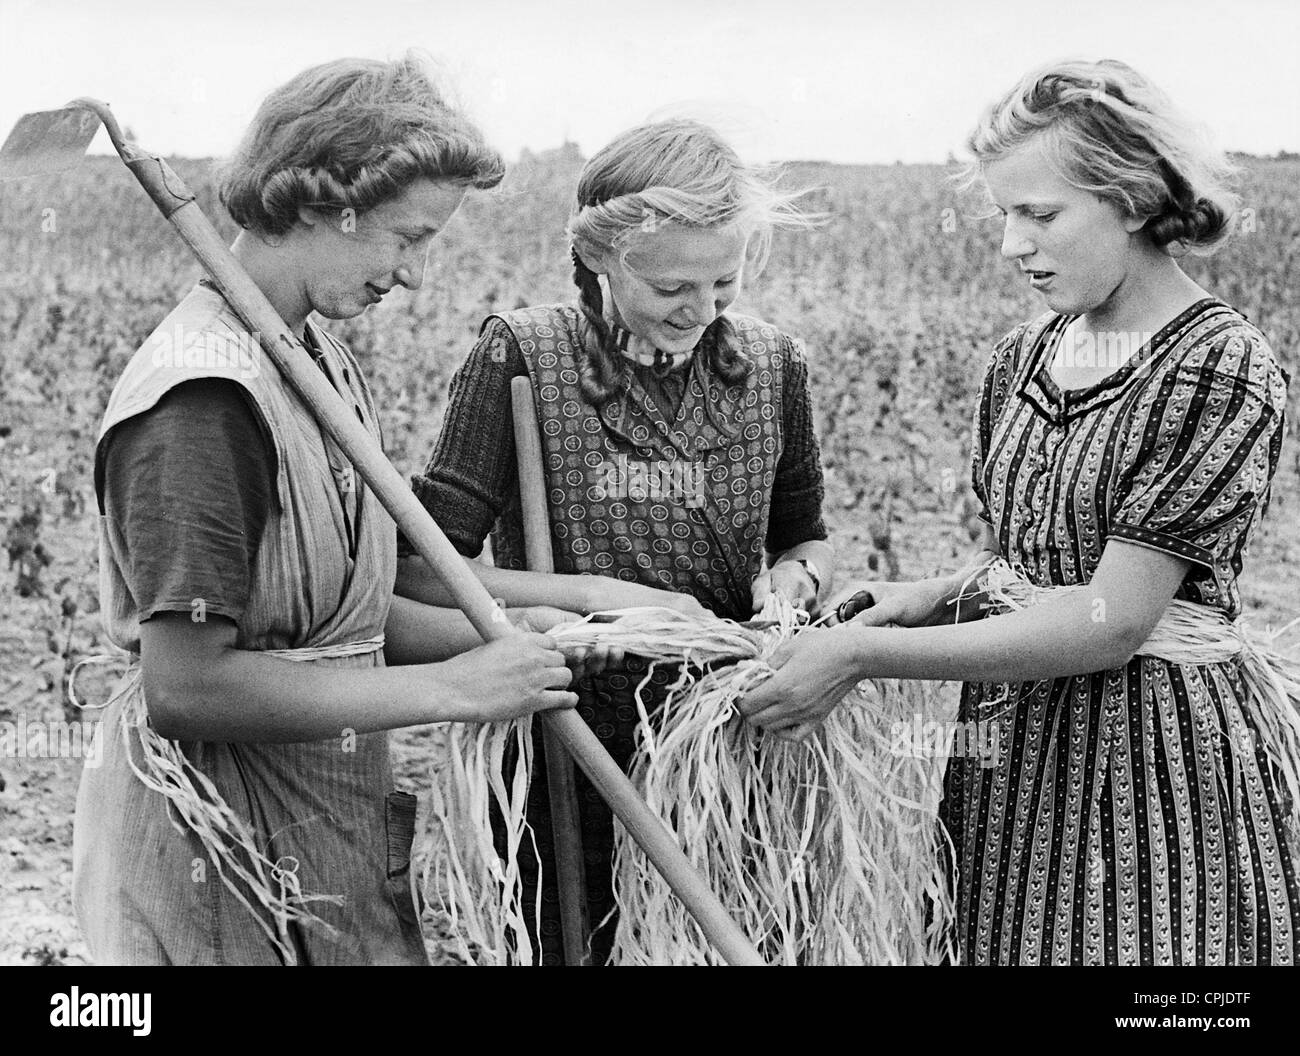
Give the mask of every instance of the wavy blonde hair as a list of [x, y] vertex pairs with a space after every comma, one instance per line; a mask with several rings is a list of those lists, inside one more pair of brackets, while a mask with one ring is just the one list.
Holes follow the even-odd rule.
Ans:
[[1123, 62], [1073, 60], [1046, 65], [1028, 73], [1004, 96], [986, 110], [966, 144], [974, 159], [957, 177], [966, 187], [978, 182], [984, 166], [1039, 138], [1064, 180], [1119, 206], [1129, 216], [1146, 218], [1145, 230], [1154, 244], [1174, 256], [1186, 252], [1208, 254], [1216, 250], [1235, 230], [1240, 201], [1231, 188], [1237, 172], [1200, 126], [1177, 110], [1167, 96], [1149, 80]]
[[[801, 209], [797, 201], [807, 192], [781, 190], [779, 168], [745, 164], [720, 134], [703, 122], [680, 118], [639, 125], [619, 135], [586, 163], [579, 178], [576, 204], [567, 228], [573, 247], [574, 281], [579, 291], [579, 305], [590, 330], [579, 355], [581, 385], [585, 396], [597, 406], [620, 391], [629, 382], [625, 361], [613, 344], [609, 326], [603, 317], [603, 297], [598, 278], [583, 259], [596, 251], [617, 251], [623, 261], [639, 236], [652, 234], [660, 225], [671, 224], [705, 230], [739, 223], [751, 232], [746, 258], [750, 277], [760, 272], [767, 261], [774, 227], [808, 227], [821, 218]], [[731, 323], [722, 315], [707, 328], [701, 342], [711, 365], [728, 385], [745, 376], [750, 365], [731, 344]]]
[[345, 58], [308, 68], [265, 98], [233, 156], [222, 170], [218, 195], [238, 225], [268, 235], [283, 235], [293, 227], [300, 207], [366, 210], [399, 195], [415, 180], [422, 177], [482, 188], [496, 186], [505, 174], [501, 157], [486, 143], [479, 129], [447, 102], [437, 88], [427, 59], [413, 50], [397, 61]]

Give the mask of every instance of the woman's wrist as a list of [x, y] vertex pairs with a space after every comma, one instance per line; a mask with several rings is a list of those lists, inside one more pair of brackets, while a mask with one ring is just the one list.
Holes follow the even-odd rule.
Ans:
[[845, 635], [845, 655], [846, 665], [854, 674], [856, 681], [869, 677], [873, 663], [878, 662], [881, 643], [879, 638], [882, 628], [852, 623], [848, 623], [835, 628], [830, 632]]
[[577, 577], [576, 588], [573, 599], [576, 604], [579, 615], [586, 616], [609, 607], [606, 603], [603, 592], [605, 585], [602, 581], [604, 577], [593, 575], [582, 575]]

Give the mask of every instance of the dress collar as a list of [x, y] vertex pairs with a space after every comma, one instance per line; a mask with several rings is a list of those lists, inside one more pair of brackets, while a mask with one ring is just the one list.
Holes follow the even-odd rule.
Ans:
[[630, 362], [652, 368], [656, 374], [661, 377], [689, 363], [694, 356], [695, 349], [682, 353], [668, 353], [655, 347], [651, 342], [635, 334], [615, 321], [613, 295], [603, 275], [600, 280], [603, 290], [604, 318], [610, 330], [613, 343], [623, 357]]
[[1149, 372], [1162, 357], [1164, 352], [1177, 344], [1183, 332], [1204, 313], [1214, 308], [1232, 310], [1229, 306], [1213, 297], [1200, 299], [1171, 320], [1146, 342], [1121, 366], [1094, 385], [1062, 391], [1051, 376], [1051, 364], [1059, 342], [1067, 326], [1077, 317], [1072, 315], [1056, 315], [1048, 320], [1037, 334], [1019, 394], [1028, 401], [1042, 417], [1055, 424], [1062, 424], [1116, 398], [1134, 375]]

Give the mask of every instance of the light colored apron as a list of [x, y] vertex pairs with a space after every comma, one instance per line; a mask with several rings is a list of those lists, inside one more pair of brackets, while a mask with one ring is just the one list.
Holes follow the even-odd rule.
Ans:
[[[130, 654], [132, 666], [104, 716], [102, 765], [83, 771], [74, 826], [74, 905], [94, 961], [103, 964], [427, 964], [409, 877], [416, 797], [393, 789], [386, 734], [356, 734], [345, 729], [329, 740], [288, 744], [180, 742], [179, 752], [242, 822], [282, 890], [334, 897], [305, 904], [319, 922], [274, 920], [237, 880], [224, 881], [219, 862], [166, 798], [141, 780], [137, 768], [154, 779], [168, 777], [150, 768], [140, 730], [128, 720], [145, 706], [139, 675], [139, 624], [126, 578], [122, 541], [101, 511], [101, 604], [106, 631], [113, 644]], [[276, 496], [256, 559], [249, 603], [238, 628], [237, 648], [272, 652], [298, 662], [341, 667], [381, 667], [382, 644], [395, 570], [395, 530], [393, 522], [216, 291], [200, 284], [140, 348], [115, 388], [100, 432], [100, 444], [111, 428], [153, 407], [168, 390], [189, 379], [218, 377], [236, 381], [251, 395], [273, 439], [277, 463]], [[344, 346], [313, 328], [332, 378], [376, 439], [380, 439], [374, 403], [354, 358]], [[201, 618], [204, 599], [194, 599], [191, 617]]]

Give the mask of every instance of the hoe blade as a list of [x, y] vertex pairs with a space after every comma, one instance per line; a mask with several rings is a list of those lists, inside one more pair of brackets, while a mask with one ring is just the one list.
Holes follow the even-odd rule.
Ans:
[[63, 171], [76, 165], [82, 158], [101, 123], [98, 115], [91, 110], [81, 107], [67, 107], [62, 109], [30, 113], [19, 119], [0, 150], [0, 181]]

